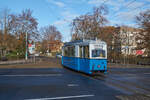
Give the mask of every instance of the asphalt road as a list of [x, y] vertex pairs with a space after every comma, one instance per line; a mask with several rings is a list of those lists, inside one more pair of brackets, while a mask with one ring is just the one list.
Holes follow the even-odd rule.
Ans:
[[132, 92], [143, 94], [150, 95], [150, 68], [111, 68], [109, 74], [107, 75], [107, 79], [112, 79], [110, 80], [116, 81], [121, 84], [125, 84], [125, 88], [129, 88], [127, 89], [134, 91]]
[[29, 69], [25, 68], [27, 69], [0, 69], [0, 100], [56, 100], [60, 99], [67, 100], [150, 100], [150, 69], [148, 68], [137, 68], [132, 69], [126, 68], [115, 68], [109, 69], [109, 73], [105, 75], [89, 76], [82, 73], [78, 73], [68, 69], [64, 68], [49, 68]]

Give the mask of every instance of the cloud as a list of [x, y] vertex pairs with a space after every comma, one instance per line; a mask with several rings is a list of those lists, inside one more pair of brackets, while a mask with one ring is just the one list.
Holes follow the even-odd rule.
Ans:
[[150, 0], [140, 0], [138, 1], [134, 0], [136, 1], [128, 0], [89, 0], [88, 3], [88, 4], [96, 6], [98, 6], [104, 3], [104, 4], [108, 6], [109, 8], [110, 9], [114, 11], [119, 11], [129, 9], [133, 9], [138, 7], [142, 7], [140, 6], [145, 5], [143, 4], [147, 1], [148, 2], [149, 1], [150, 3]]
[[92, 4], [96, 6], [98, 6], [104, 2], [103, 0], [89, 0], [88, 3], [88, 4]]
[[104, 3], [105, 4], [111, 6], [118, 6], [116, 7], [120, 6], [119, 7], [126, 1], [122, 0], [89, 0], [88, 3], [89, 4], [91, 4], [95, 6], [98, 6]]
[[150, 2], [150, 0], [144, 0], [142, 1]]
[[135, 19], [136, 15], [138, 15], [140, 11], [141, 10], [136, 10], [132, 11], [128, 11], [122, 12], [121, 11], [116, 14], [117, 15], [110, 17], [109, 15], [109, 19], [110, 23], [108, 24], [113, 25], [117, 25], [115, 24], [122, 25], [135, 26], [136, 28], [135, 24], [136, 26]]
[[64, 37], [63, 36], [63, 41], [67, 42], [71, 40], [70, 29], [70, 27], [69, 26], [72, 21], [75, 17], [79, 16], [79, 15], [74, 13], [69, 10], [67, 10], [61, 13], [60, 14], [62, 18], [63, 19], [54, 22], [54, 25], [59, 28], [62, 33], [63, 33]]
[[135, 2], [133, 3], [131, 4], [133, 5], [129, 5], [128, 8], [128, 9], [132, 9], [136, 8], [141, 7], [144, 5], [144, 2]]
[[[119, 21], [121, 21], [123, 23], [129, 23], [127, 22], [131, 23], [130, 22], [132, 23], [134, 20], [136, 15], [138, 15], [141, 9], [139, 8], [143, 8], [146, 6], [143, 6], [146, 2], [147, 1], [147, 2], [150, 1], [150, 0], [138, 0], [137, 2], [136, 0], [134, 1], [130, 0], [89, 0], [88, 4], [96, 6], [101, 4], [105, 1], [105, 6], [106, 4], [109, 9], [109, 13], [110, 12], [108, 16], [111, 23], [112, 21], [110, 20], [119, 20], [118, 22], [119, 23], [120, 23]], [[116, 23], [117, 23], [117, 21], [115, 22]]]
[[127, 3], [123, 5], [125, 6], [119, 9], [118, 8], [118, 12], [117, 10], [115, 16], [117, 17], [114, 17], [123, 21], [121, 22], [127, 21], [128, 22], [132, 22], [135, 18], [135, 16], [139, 14], [141, 10], [140, 8], [142, 8], [144, 4], [144, 2], [142, 2], [136, 1], [131, 3], [131, 1], [129, 2], [130, 1], [126, 2]]
[[59, 26], [66, 24], [66, 21], [62, 20], [57, 20], [59, 21], [55, 21], [54, 24], [54, 25]]
[[54, 2], [57, 6], [61, 7], [65, 7], [65, 4], [61, 2]]
[[65, 18], [63, 19], [70, 20], [71, 20], [80, 15], [73, 13], [72, 13], [69, 11], [65, 11], [60, 14]]
[[61, 13], [62, 19], [54, 22], [54, 25], [59, 26], [65, 25], [69, 25], [75, 17], [80, 16], [77, 14], [72, 13], [69, 11], [65, 11]]
[[59, 7], [65, 7], [66, 5], [62, 2], [54, 0], [46, 0], [46, 2], [57, 5]]
[[135, 15], [135, 14], [132, 13], [134, 12], [121, 12], [119, 13], [118, 14], [118, 19], [120, 19], [126, 21], [130, 21], [134, 19]]

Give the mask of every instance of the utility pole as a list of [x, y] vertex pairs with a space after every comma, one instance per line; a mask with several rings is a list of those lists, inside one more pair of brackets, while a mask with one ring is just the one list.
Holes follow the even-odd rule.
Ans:
[[28, 58], [28, 33], [26, 31], [26, 47], [25, 60], [29, 59]]

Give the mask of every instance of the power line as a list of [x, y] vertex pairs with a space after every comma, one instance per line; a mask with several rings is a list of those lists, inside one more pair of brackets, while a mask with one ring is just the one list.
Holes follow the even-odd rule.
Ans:
[[148, 4], [143, 4], [142, 6], [134, 8], [131, 10], [135, 10], [145, 6], [146, 5], [150, 5]]
[[[129, 5], [133, 4], [136, 0], [134, 0], [130, 2], [126, 5], [126, 8], [130, 6]], [[120, 11], [122, 9], [120, 8], [116, 11]], [[114, 15], [116, 16], [112, 16], [115, 17], [120, 16], [118, 15]]]
[[100, 5], [103, 5], [110, 0], [103, 0], [103, 3]]
[[[103, 0], [103, 3], [101, 3], [101, 6], [105, 4], [105, 3], [109, 1], [110, 0]], [[69, 20], [64, 19], [63, 20], [67, 22]]]
[[134, 0], [130, 2], [125, 6], [128, 7], [136, 1], [137, 0]]
[[[146, 5], [149, 5], [147, 4], [143, 4], [143, 5], [132, 9], [128, 12], [130, 12], [143, 7]], [[112, 16], [112, 18], [115, 17], [120, 16], [120, 14], [118, 15]], [[129, 5], [133, 3], [133, 1], [130, 3], [129, 4]], [[135, 3], [136, 0], [134, 0]], [[119, 11], [119, 10], [118, 9], [118, 11]]]

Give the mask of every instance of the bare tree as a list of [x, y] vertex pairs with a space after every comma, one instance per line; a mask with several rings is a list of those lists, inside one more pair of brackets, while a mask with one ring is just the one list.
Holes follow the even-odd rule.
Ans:
[[34, 37], [36, 38], [38, 34], [37, 27], [38, 23], [36, 19], [32, 16], [32, 11], [29, 9], [25, 9], [27, 10], [23, 10], [21, 14], [17, 15], [11, 15], [11, 20], [12, 18], [11, 23], [11, 29], [12, 33], [13, 33], [17, 36], [21, 35], [22, 34], [26, 34], [26, 32], [29, 36], [29, 38], [33, 38]]
[[148, 11], [142, 12], [136, 17], [136, 19], [137, 23], [141, 29], [141, 30], [137, 36], [137, 39], [138, 49], [144, 49], [147, 51], [145, 52], [149, 57], [150, 55], [150, 10], [146, 10]]
[[49, 25], [51, 26], [42, 27], [40, 30], [42, 34], [44, 36], [44, 40], [45, 39], [49, 41], [60, 40], [61, 42], [62, 36], [60, 32], [59, 32], [55, 26]]
[[[43, 51], [47, 51], [45, 49], [48, 49], [49, 48], [49, 44], [50, 42], [60, 41], [61, 42], [62, 36], [61, 33], [57, 30], [57, 28], [54, 26], [53, 25], [49, 25], [49, 26], [43, 27], [40, 29], [41, 34], [43, 35], [43, 42], [44, 44], [42, 45]], [[45, 45], [45, 44], [47, 44]], [[46, 45], [48, 45], [46, 46]], [[46, 47], [48, 47], [46, 48]]]
[[[85, 38], [86, 39], [93, 38], [97, 37], [97, 35], [101, 36], [99, 35], [102, 34], [102, 30], [101, 27], [102, 29], [104, 25], [108, 22], [105, 16], [107, 13], [107, 8], [105, 6], [101, 6], [97, 8], [94, 8], [92, 13], [91, 14], [89, 13], [85, 15], [82, 15], [74, 19], [71, 25], [72, 27], [72, 36], [74, 36], [73, 38], [81, 39]], [[99, 38], [101, 38], [100, 36]]]

